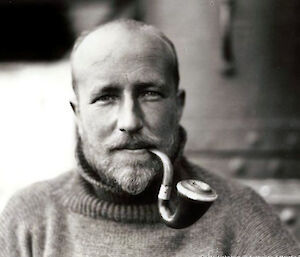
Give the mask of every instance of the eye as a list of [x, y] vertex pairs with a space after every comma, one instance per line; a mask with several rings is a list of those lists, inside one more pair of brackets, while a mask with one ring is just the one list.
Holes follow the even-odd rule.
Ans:
[[105, 104], [112, 103], [118, 100], [118, 96], [117, 95], [109, 94], [104, 94], [106, 95], [102, 95], [93, 100], [92, 103], [96, 103], [97, 102]]
[[140, 94], [141, 97], [147, 100], [158, 100], [162, 98], [163, 98], [163, 96], [160, 92], [151, 90], [144, 90], [146, 91], [142, 91]]

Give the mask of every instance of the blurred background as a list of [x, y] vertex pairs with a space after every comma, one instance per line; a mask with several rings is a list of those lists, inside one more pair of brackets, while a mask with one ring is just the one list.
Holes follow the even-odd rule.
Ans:
[[54, 177], [74, 167], [74, 124], [73, 115], [68, 101], [72, 96], [69, 60], [70, 51], [75, 38], [83, 31], [110, 20], [123, 17], [145, 21], [158, 27], [175, 43], [179, 57], [181, 77], [181, 87], [187, 91], [187, 102], [182, 122], [188, 133], [186, 155], [196, 163], [225, 177], [232, 177], [252, 187], [272, 205], [282, 220], [300, 241], [300, 100], [300, 59], [300, 0], [188, 0], [106, 0], [0, 0], [0, 26], [1, 30], [0, 53], [0, 212], [10, 196], [17, 190], [36, 181]]

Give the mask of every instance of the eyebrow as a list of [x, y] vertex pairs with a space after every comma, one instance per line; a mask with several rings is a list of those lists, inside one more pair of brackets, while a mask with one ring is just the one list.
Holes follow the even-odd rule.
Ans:
[[137, 89], [141, 90], [139, 89], [144, 89], [152, 87], [163, 89], [165, 87], [165, 83], [158, 81], [156, 82], [139, 82], [135, 83], [134, 87], [135, 86]]
[[116, 84], [109, 84], [101, 87], [100, 86], [92, 90], [92, 91], [90, 95], [90, 103], [96, 102], [95, 101], [101, 94], [106, 93], [119, 93], [121, 91], [121, 87]]
[[[106, 85], [97, 87], [94, 89], [92, 91], [91, 95], [98, 95], [99, 93], [106, 92], [118, 92], [122, 90], [122, 88], [120, 85], [116, 84], [108, 84]], [[152, 87], [164, 88], [166, 84], [165, 83], [164, 81], [139, 81], [134, 83], [134, 87], [140, 89]]]

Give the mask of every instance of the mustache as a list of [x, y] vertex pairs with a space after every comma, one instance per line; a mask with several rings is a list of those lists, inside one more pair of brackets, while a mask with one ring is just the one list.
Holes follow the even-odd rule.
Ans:
[[139, 149], [143, 149], [156, 148], [161, 145], [161, 139], [151, 135], [123, 135], [121, 136], [117, 136], [110, 140], [104, 144], [106, 148], [110, 151], [125, 149], [132, 149], [130, 150]]

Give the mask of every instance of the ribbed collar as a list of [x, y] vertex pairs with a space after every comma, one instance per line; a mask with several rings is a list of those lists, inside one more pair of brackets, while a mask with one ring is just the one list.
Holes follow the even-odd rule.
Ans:
[[[123, 192], [119, 192], [113, 187], [102, 182], [88, 163], [81, 149], [81, 144], [79, 143], [76, 150], [77, 168], [78, 174], [76, 174], [68, 184], [64, 191], [63, 204], [75, 212], [95, 218], [99, 218], [101, 217], [120, 222], [132, 222], [153, 223], [159, 221], [159, 217], [157, 205], [157, 197], [160, 184], [159, 183], [155, 183], [139, 195], [134, 196]], [[173, 163], [176, 176], [175, 175], [174, 182], [179, 181], [182, 168], [183, 169], [181, 164], [183, 149], [186, 142], [186, 133], [184, 129], [180, 127], [180, 143], [178, 148], [177, 155]]]

